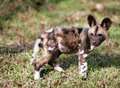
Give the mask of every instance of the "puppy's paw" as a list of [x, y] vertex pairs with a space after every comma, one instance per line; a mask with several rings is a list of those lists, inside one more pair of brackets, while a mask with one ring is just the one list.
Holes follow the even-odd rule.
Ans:
[[59, 66], [55, 66], [54, 68], [55, 70], [60, 72], [64, 72], [63, 68]]
[[78, 73], [82, 76], [82, 80], [86, 80], [87, 78], [87, 72], [82, 73], [80, 72]]
[[34, 80], [39, 80], [40, 78], [40, 72], [39, 71], [35, 71], [34, 74]]
[[39, 70], [35, 70], [34, 73], [34, 80], [36, 80], [43, 79], [44, 73], [44, 68], [42, 66]]

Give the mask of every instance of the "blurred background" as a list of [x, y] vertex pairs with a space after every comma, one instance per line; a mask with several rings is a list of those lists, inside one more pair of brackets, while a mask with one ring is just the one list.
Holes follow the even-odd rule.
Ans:
[[[0, 73], [0, 84], [1, 88], [41, 88], [39, 87], [48, 88], [62, 88], [66, 87], [73, 88], [74, 85], [77, 88], [80, 86], [83, 88], [119, 88], [120, 86], [120, 75], [119, 77], [120, 71], [120, 17], [120, 0], [0, 0]], [[86, 81], [85, 83], [81, 80], [76, 78], [78, 74], [73, 72], [75, 66], [75, 71], [76, 73], [77, 67], [76, 65], [75, 65], [66, 71], [67, 72], [66, 74], [70, 76], [69, 77], [65, 78], [64, 79], [65, 74], [62, 74], [53, 72], [48, 75], [47, 80], [46, 79], [41, 82], [37, 82], [33, 80], [32, 74], [32, 68], [30, 64], [29, 65], [29, 60], [31, 57], [31, 51], [33, 44], [35, 40], [39, 35], [42, 28], [49, 29], [50, 27], [61, 26], [77, 26], [82, 27], [87, 26], [87, 22], [86, 17], [90, 14], [91, 14], [95, 16], [99, 23], [105, 17], [110, 17], [113, 23], [112, 26], [109, 31], [110, 39], [109, 47], [102, 46], [94, 52], [96, 54], [92, 54], [89, 60], [88, 61], [90, 65], [90, 76], [91, 80]], [[75, 59], [75, 62], [73, 61], [69, 61], [68, 64], [70, 63], [75, 64], [77, 63]], [[100, 67], [109, 67], [109, 68], [101, 70], [98, 68], [102, 68]], [[62, 56], [63, 60], [63, 62], [66, 57], [67, 56]], [[104, 79], [102, 77], [104, 73], [106, 73]], [[71, 76], [73, 79], [69, 78]], [[97, 74], [99, 74], [100, 73], [99, 77]], [[76, 57], [72, 57], [70, 58], [74, 58]], [[110, 77], [108, 76], [106, 75], [110, 75]], [[114, 72], [116, 73], [111, 73]]]
[[39, 33], [41, 28], [41, 24], [44, 24], [46, 29], [52, 27], [64, 25], [73, 26], [83, 26], [87, 24], [86, 20], [86, 16], [89, 14], [93, 14], [99, 21], [100, 22], [101, 21], [103, 17], [107, 16], [111, 18], [113, 22], [114, 25], [120, 25], [120, 20], [119, 22], [120, 16], [120, 1], [118, 0], [75, 0], [4, 0], [0, 0], [0, 45], [5, 44], [19, 43], [32, 41], [35, 37]]

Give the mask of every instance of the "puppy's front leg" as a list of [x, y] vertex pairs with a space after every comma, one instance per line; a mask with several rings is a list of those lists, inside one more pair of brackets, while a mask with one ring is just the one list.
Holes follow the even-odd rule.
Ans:
[[33, 64], [35, 72], [34, 70], [34, 78], [35, 80], [40, 79], [43, 77], [43, 72], [42, 74], [43, 68], [43, 66], [49, 62], [49, 59], [45, 57], [41, 59], [35, 59], [32, 64]]
[[79, 70], [79, 74], [81, 74], [84, 80], [85, 79], [87, 78], [88, 68], [87, 63], [85, 59], [85, 57], [88, 55], [86, 54], [79, 54], [78, 57], [79, 62], [78, 60]]

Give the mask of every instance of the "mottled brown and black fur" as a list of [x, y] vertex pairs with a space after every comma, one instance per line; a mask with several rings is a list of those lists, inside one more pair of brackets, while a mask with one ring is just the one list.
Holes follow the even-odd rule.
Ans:
[[[89, 28], [81, 28], [73, 27], [67, 28], [63, 27], [58, 27], [54, 28], [50, 31], [45, 31], [42, 33], [41, 34], [39, 38], [39, 44], [38, 42], [39, 47], [41, 47], [44, 53], [43, 57], [40, 59], [35, 59], [35, 53], [33, 56], [34, 59], [32, 63], [34, 65], [35, 69], [36, 70], [40, 70], [41, 66], [42, 68], [44, 64], [48, 64], [54, 67], [57, 63], [56, 64], [56, 59], [63, 53], [69, 54], [74, 53], [78, 55], [79, 70], [81, 70], [80, 72], [85, 79], [86, 77], [87, 69], [87, 62], [85, 60], [86, 55], [92, 50], [96, 47], [98, 47], [104, 40], [108, 39], [108, 29], [110, 28], [111, 24], [112, 23], [110, 19], [106, 17], [107, 18], [104, 18], [100, 24], [97, 23], [95, 18], [91, 15], [89, 15], [87, 19], [88, 20]], [[82, 69], [86, 68], [86, 70], [83, 70]]]

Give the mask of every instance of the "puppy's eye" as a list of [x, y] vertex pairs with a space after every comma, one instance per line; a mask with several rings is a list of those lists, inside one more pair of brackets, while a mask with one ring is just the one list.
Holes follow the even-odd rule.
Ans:
[[99, 34], [97, 35], [101, 37], [102, 35], [103, 34]]

